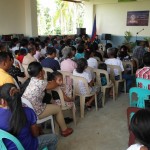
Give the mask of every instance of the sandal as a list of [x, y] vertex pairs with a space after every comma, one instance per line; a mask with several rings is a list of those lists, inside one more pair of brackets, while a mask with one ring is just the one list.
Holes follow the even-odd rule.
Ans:
[[73, 129], [72, 128], [67, 128], [65, 131], [61, 131], [61, 135], [64, 137], [66, 137], [73, 133]]

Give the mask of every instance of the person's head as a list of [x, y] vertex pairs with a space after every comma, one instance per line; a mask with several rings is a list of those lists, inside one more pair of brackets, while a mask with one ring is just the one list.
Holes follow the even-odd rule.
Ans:
[[29, 77], [35, 77], [39, 79], [44, 79], [44, 75], [45, 73], [43, 69], [43, 68], [39, 62], [31, 62], [29, 65], [27, 70], [29, 75], [31, 76]]
[[106, 51], [107, 49], [112, 47], [112, 44], [111, 43], [107, 43], [105, 46]]
[[56, 49], [53, 47], [47, 47], [46, 54], [52, 58], [55, 58], [56, 56]]
[[107, 65], [104, 63], [100, 63], [98, 67], [98, 69], [106, 70], [107, 72]]
[[130, 128], [133, 133], [138, 141], [145, 146], [150, 149], [150, 110], [146, 109], [142, 109], [140, 110], [134, 114], [131, 120], [130, 124]]
[[122, 58], [126, 57], [128, 54], [128, 47], [124, 45], [123, 44], [120, 48], [119, 53], [118, 51], [118, 56]]
[[0, 68], [4, 69], [2, 70], [8, 71], [12, 65], [12, 63], [8, 52], [0, 52]]
[[75, 56], [76, 52], [76, 48], [73, 46], [71, 46], [72, 52], [72, 56]]
[[77, 51], [79, 53], [83, 53], [85, 49], [84, 46], [85, 45], [80, 44], [79, 46], [78, 44]]
[[62, 50], [62, 54], [64, 59], [68, 58], [72, 58], [72, 51], [71, 47], [67, 46], [65, 46]]
[[66, 46], [70, 46], [71, 44], [71, 39], [67, 39], [66, 42]]
[[29, 52], [32, 56], [36, 54], [36, 50], [35, 43], [32, 43], [28, 48], [28, 54]]
[[107, 50], [107, 54], [109, 58], [115, 58], [116, 56], [116, 49], [114, 48], [108, 48]]
[[60, 72], [56, 71], [55, 71], [51, 73], [49, 72], [47, 72], [47, 80], [50, 81], [54, 80], [58, 85], [62, 85], [63, 83], [63, 76]]
[[148, 53], [145, 53], [143, 57], [143, 61], [144, 65], [150, 67], [150, 52], [146, 52]]
[[76, 71], [79, 73], [83, 73], [84, 71], [88, 66], [87, 60], [85, 58], [81, 58], [77, 60], [77, 66]]
[[93, 44], [93, 48], [94, 50], [98, 50], [99, 48], [98, 49], [98, 45], [95, 41]]
[[89, 58], [94, 57], [94, 51], [93, 51], [87, 50], [89, 51], [86, 51], [84, 56], [86, 60], [87, 59], [88, 61]]
[[26, 54], [26, 49], [22, 48], [21, 50], [20, 48], [20, 55], [21, 55], [25, 56]]
[[22, 39], [20, 43], [20, 46], [27, 48], [28, 48], [29, 41], [26, 39]]
[[6, 52], [6, 46], [2, 44], [0, 44], [0, 52]]
[[18, 89], [17, 88], [14, 84], [8, 83], [1, 86], [0, 91], [0, 104], [2, 107], [10, 109], [11, 113], [11, 114], [9, 122], [9, 132], [14, 135], [18, 135], [19, 134], [21, 129], [25, 126], [27, 121], [26, 116], [23, 109], [21, 101], [21, 96]]

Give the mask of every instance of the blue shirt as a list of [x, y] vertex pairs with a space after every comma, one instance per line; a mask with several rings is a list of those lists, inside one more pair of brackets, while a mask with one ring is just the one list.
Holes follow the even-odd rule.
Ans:
[[41, 61], [41, 64], [43, 67], [50, 68], [54, 71], [60, 70], [60, 65], [59, 65], [58, 61], [52, 58], [47, 57], [46, 59], [45, 57], [45, 59]]
[[[17, 138], [21, 143], [25, 149], [26, 150], [36, 150], [38, 147], [38, 140], [37, 138], [32, 136], [31, 131], [31, 126], [35, 124], [36, 124], [37, 118], [37, 117], [33, 110], [27, 107], [23, 107], [24, 110], [27, 117], [27, 123], [25, 127], [21, 129], [21, 130], [18, 136], [17, 137]], [[9, 131], [9, 122], [11, 115], [11, 113], [9, 109], [0, 108], [0, 129], [7, 131]], [[17, 150], [16, 145], [15, 147], [14, 143], [9, 140], [6, 140], [5, 138], [4, 142], [8, 150]]]
[[84, 57], [84, 53], [76, 53], [75, 55], [75, 59], [85, 58]]

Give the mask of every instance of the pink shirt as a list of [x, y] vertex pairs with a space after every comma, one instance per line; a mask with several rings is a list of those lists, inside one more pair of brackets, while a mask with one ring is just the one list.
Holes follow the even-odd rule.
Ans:
[[72, 60], [68, 58], [68, 59], [63, 60], [60, 65], [61, 67], [62, 72], [63, 71], [67, 71], [68, 72], [73, 73], [73, 70], [77, 68], [77, 66], [76, 62], [75, 62]]

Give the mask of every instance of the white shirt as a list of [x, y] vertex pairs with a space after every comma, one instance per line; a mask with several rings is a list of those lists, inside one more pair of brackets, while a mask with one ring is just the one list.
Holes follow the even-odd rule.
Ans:
[[[86, 70], [85, 69], [83, 73], [78, 73], [76, 70], [76, 68], [73, 72], [73, 75], [85, 78], [89, 84], [91, 82], [92, 78], [91, 74]], [[84, 95], [84, 94], [88, 93], [87, 92], [83, 83], [81, 82], [79, 82], [79, 85], [80, 93]], [[91, 92], [92, 90], [91, 86], [90, 88], [89, 86], [90, 90]]]
[[136, 143], [138, 144], [134, 144], [130, 146], [127, 150], [140, 150], [140, 149], [143, 145]]
[[94, 58], [90, 58], [86, 61], [88, 62], [88, 66], [96, 69], [98, 68], [98, 63], [96, 59]]
[[[118, 59], [114, 58], [110, 58], [106, 60], [105, 59], [105, 63], [109, 65], [113, 65], [120, 66], [122, 72], [123, 70], [124, 72], [123, 64], [122, 66], [122, 61]], [[116, 69], [114, 69], [115, 76], [116, 76], [120, 75], [118, 74], [118, 70]], [[110, 73], [110, 69], [108, 67], [108, 73]]]

